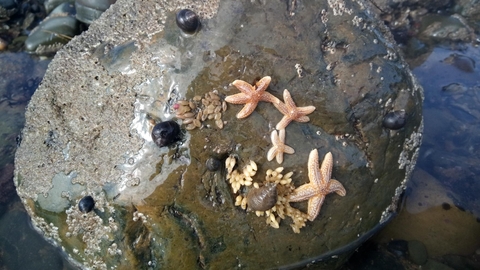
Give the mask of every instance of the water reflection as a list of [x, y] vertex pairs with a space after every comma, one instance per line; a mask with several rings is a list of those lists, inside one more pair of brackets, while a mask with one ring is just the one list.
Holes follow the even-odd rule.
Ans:
[[[402, 209], [398, 216], [354, 257], [347, 268], [352, 269], [382, 269], [387, 266], [414, 269], [480, 269], [480, 200], [479, 161], [478, 152], [480, 144], [479, 134], [480, 110], [480, 81], [479, 70], [476, 64], [480, 61], [480, 49], [469, 45], [459, 45], [447, 48], [437, 45], [423, 63], [412, 69], [425, 91], [425, 98], [423, 110], [425, 127], [423, 144], [416, 168], [406, 190]], [[367, 262], [374, 261], [373, 265]]]
[[52, 246], [38, 233], [31, 226], [29, 217], [16, 193], [13, 182], [14, 166], [14, 155], [17, 143], [20, 139], [18, 136], [25, 120], [25, 108], [32, 95], [43, 77], [48, 64], [50, 60], [41, 60], [24, 53], [0, 53], [0, 60], [0, 116], [0, 269], [73, 269], [62, 254], [60, 249]]

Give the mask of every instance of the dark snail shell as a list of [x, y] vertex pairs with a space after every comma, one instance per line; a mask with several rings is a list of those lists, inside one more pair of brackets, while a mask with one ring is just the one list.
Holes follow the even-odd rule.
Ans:
[[397, 130], [405, 126], [406, 120], [406, 114], [404, 110], [399, 110], [401, 111], [394, 111], [389, 113], [384, 116], [383, 122], [383, 126], [386, 128], [393, 130]]
[[191, 10], [187, 9], [181, 9], [176, 15], [176, 22], [178, 27], [184, 32], [190, 34], [192, 34], [196, 32], [200, 25], [200, 20], [197, 14]]
[[274, 183], [268, 183], [262, 187], [256, 188], [251, 188], [247, 195], [247, 205], [249, 210], [258, 211], [265, 211], [271, 209], [276, 204], [278, 195], [277, 190], [277, 185]]
[[85, 196], [79, 201], [78, 206], [79, 210], [84, 213], [87, 213], [93, 210], [95, 205], [95, 203], [94, 199], [90, 196]]
[[160, 147], [167, 146], [179, 140], [180, 130], [180, 126], [175, 121], [171, 120], [167, 121], [166, 121], [156, 124], [154, 127], [152, 131], [152, 138], [156, 145]]
[[206, 161], [206, 166], [209, 171], [215, 171], [219, 169], [221, 165], [221, 161], [215, 158], [211, 157]]

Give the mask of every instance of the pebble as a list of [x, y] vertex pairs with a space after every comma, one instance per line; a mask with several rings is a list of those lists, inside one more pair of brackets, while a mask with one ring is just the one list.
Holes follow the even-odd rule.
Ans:
[[425, 246], [422, 242], [415, 240], [408, 242], [408, 252], [409, 254], [408, 259], [414, 263], [418, 265], [422, 265], [426, 263], [428, 259], [428, 256], [427, 251]]
[[207, 169], [211, 171], [215, 171], [219, 169], [221, 165], [221, 162], [217, 159], [212, 157], [208, 159], [207, 158], [206, 165]]
[[453, 66], [460, 70], [465, 72], [472, 73], [475, 71], [475, 62], [472, 58], [454, 53], [442, 61]]

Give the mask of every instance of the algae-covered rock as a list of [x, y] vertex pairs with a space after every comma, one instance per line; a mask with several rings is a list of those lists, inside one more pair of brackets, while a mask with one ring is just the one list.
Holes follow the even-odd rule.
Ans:
[[[422, 91], [399, 55], [388, 31], [363, 1], [283, 1], [118, 1], [82, 35], [75, 38], [58, 53], [28, 107], [22, 141], [16, 155], [15, 183], [34, 224], [44, 235], [63, 247], [72, 259], [85, 267], [142, 269], [147, 268], [262, 268], [289, 266], [316, 262], [330, 258], [325, 267], [339, 265], [348, 258], [349, 246], [356, 247], [396, 210], [396, 203], [415, 164], [423, 126], [421, 113]], [[321, 159], [329, 151], [333, 157], [333, 177], [346, 189], [346, 197], [328, 194], [319, 215], [296, 233], [291, 229], [292, 219], [275, 216], [279, 228], [273, 228], [266, 218], [238, 208], [237, 194], [245, 194], [251, 187], [242, 186], [235, 195], [227, 179], [226, 157], [232, 156], [236, 161], [235, 171], [256, 164], [253, 182], [262, 185], [269, 169], [284, 167], [284, 173], [293, 172], [291, 185], [298, 187], [308, 182], [307, 160], [312, 149], [317, 149]], [[282, 116], [273, 104], [260, 102], [251, 116], [239, 120], [235, 116], [243, 106], [223, 103], [225, 96], [236, 94], [238, 90], [230, 84], [237, 79], [253, 84], [266, 75], [272, 78], [267, 91], [282, 101], [284, 89], [288, 89], [297, 107], [316, 106], [308, 122], [291, 122], [286, 129], [286, 144], [296, 149], [294, 154], [284, 155], [282, 164], [267, 160], [267, 152], [272, 146], [270, 135]], [[151, 130], [156, 123], [171, 119], [182, 125], [180, 141], [166, 147], [159, 147], [152, 141]], [[201, 17], [201, 28], [194, 34], [185, 34], [176, 26], [175, 13], [184, 8], [191, 9]], [[384, 116], [393, 111], [402, 111], [405, 122], [394, 130], [383, 127]], [[93, 211], [81, 212], [77, 205], [84, 196], [92, 196], [95, 202]], [[307, 211], [307, 201], [289, 204], [303, 213]], [[206, 165], [212, 158], [221, 162], [221, 167]], [[211, 118], [201, 116], [208, 110], [214, 111]]]

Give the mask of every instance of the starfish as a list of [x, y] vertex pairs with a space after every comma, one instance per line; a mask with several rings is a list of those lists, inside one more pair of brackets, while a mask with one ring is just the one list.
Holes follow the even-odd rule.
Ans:
[[242, 109], [237, 115], [237, 118], [244, 118], [250, 115], [255, 109], [259, 101], [271, 102], [275, 104], [281, 103], [279, 99], [274, 96], [266, 91], [267, 88], [271, 80], [271, 76], [265, 76], [257, 82], [254, 86], [242, 80], [236, 80], [232, 83], [236, 88], [242, 92], [237, 94], [231, 95], [226, 97], [224, 101], [235, 104], [246, 104]]
[[301, 186], [294, 190], [290, 197], [290, 202], [294, 202], [303, 201], [308, 199], [308, 220], [313, 221], [319, 213], [322, 205], [327, 194], [334, 192], [341, 196], [346, 196], [346, 190], [340, 182], [331, 178], [333, 162], [332, 154], [329, 152], [326, 154], [320, 169], [319, 167], [319, 159], [317, 150], [315, 149], [310, 152], [308, 162], [308, 174], [310, 182]]
[[268, 161], [271, 161], [276, 156], [276, 160], [280, 165], [283, 161], [283, 153], [292, 154], [295, 152], [293, 148], [287, 145], [285, 145], [285, 129], [280, 129], [277, 135], [277, 130], [273, 130], [271, 134], [271, 139], [273, 144], [272, 148], [268, 151], [267, 156]]
[[277, 130], [285, 129], [288, 124], [293, 120], [299, 122], [308, 122], [310, 117], [306, 116], [311, 113], [315, 110], [315, 106], [298, 107], [297, 108], [288, 90], [286, 88], [283, 94], [285, 104], [281, 102], [277, 103], [273, 103], [277, 109], [285, 116], [281, 120], [276, 126]]

